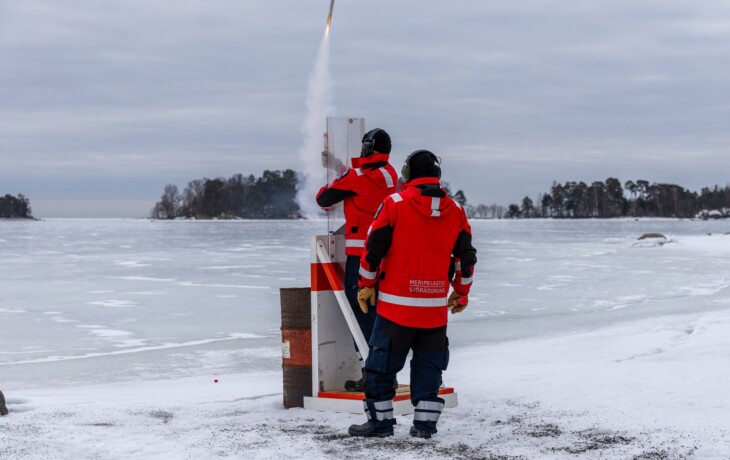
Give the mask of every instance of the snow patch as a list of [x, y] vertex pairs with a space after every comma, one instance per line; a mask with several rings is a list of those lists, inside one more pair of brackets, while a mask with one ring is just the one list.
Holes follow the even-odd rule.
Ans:
[[139, 305], [137, 302], [128, 300], [121, 300], [111, 299], [109, 300], [99, 301], [95, 301], [87, 302], [87, 305], [98, 306], [110, 308], [131, 308], [135, 307]]

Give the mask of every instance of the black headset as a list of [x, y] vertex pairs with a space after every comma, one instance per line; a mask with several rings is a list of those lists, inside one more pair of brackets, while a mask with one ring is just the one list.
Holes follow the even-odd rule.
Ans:
[[374, 153], [375, 143], [375, 135], [383, 130], [376, 128], [368, 133], [364, 139], [362, 145], [361, 153], [360, 157], [366, 157]]
[[419, 149], [409, 154], [405, 161], [401, 170], [401, 176], [405, 182], [410, 181], [410, 162], [414, 157], [418, 155], [425, 154], [429, 155], [433, 162], [433, 171], [439, 180], [441, 176], [441, 170], [440, 165], [441, 159], [429, 150]]

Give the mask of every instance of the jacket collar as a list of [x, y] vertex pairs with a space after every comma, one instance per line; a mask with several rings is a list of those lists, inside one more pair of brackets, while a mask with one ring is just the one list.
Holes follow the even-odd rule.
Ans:
[[373, 164], [378, 163], [388, 163], [389, 159], [389, 154], [379, 153], [376, 152], [366, 157], [360, 157], [352, 158], [353, 167], [366, 167]]
[[404, 184], [407, 187], [414, 187], [420, 185], [425, 185], [429, 184], [440, 185], [440, 180], [435, 177], [424, 177], [420, 178], [416, 178]]

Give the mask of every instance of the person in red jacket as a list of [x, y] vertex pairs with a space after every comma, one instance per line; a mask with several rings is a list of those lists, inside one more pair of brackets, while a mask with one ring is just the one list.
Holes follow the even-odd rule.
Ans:
[[[372, 223], [375, 212], [385, 198], [396, 191], [398, 179], [395, 170], [389, 163], [389, 157], [391, 150], [391, 138], [385, 130], [377, 128], [368, 132], [363, 136], [361, 154], [359, 158], [353, 159], [353, 167], [346, 171], [330, 185], [323, 186], [315, 197], [319, 206], [326, 208], [340, 202], [344, 202], [346, 246], [345, 251], [347, 256], [345, 268], [345, 293], [365, 339], [369, 340], [375, 319], [375, 309], [364, 313], [359, 307], [357, 298], [358, 284], [359, 261], [364, 249], [367, 231]], [[363, 391], [363, 379], [356, 381], [351, 380], [344, 383], [348, 391]]]
[[[427, 438], [437, 432], [436, 425], [445, 402], [437, 395], [449, 358], [447, 331], [448, 312], [457, 313], [467, 308], [477, 250], [472, 245], [471, 231], [464, 209], [448, 196], [440, 185], [440, 159], [429, 150], [417, 150], [408, 156], [402, 170], [404, 190], [389, 196], [382, 204], [370, 229], [360, 267], [359, 300], [363, 309], [375, 300], [375, 285], [378, 284], [376, 317], [365, 368], [365, 393], [364, 408], [369, 421], [361, 425], [352, 425], [348, 430], [352, 436], [381, 437], [393, 435], [394, 418], [392, 401], [395, 394], [393, 382], [404, 365], [410, 349], [414, 352], [411, 362], [411, 402], [415, 406], [414, 423], [410, 430], [411, 436]], [[454, 290], [449, 297], [449, 287]]]

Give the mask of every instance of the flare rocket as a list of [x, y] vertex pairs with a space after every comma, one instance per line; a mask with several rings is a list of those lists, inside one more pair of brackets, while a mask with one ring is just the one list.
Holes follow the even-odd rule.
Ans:
[[333, 9], [335, 0], [331, 0], [327, 22], [327, 30], [329, 30], [331, 24]]

